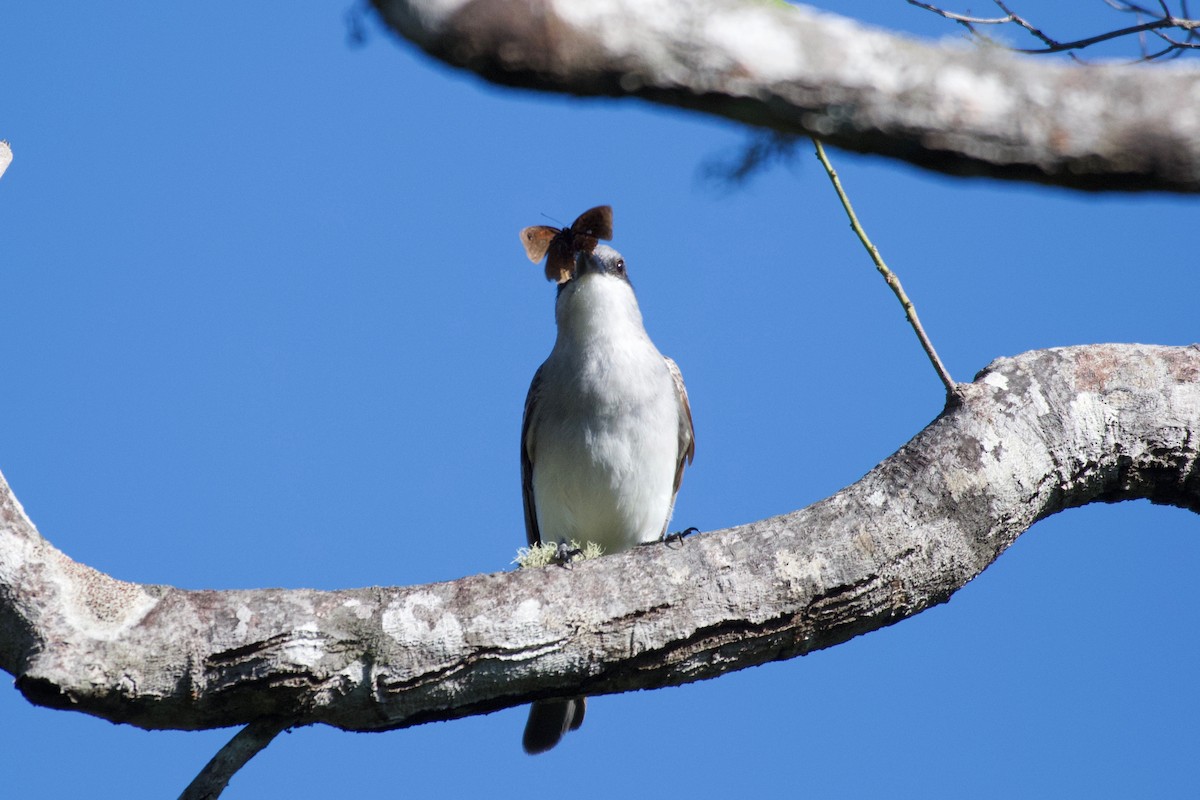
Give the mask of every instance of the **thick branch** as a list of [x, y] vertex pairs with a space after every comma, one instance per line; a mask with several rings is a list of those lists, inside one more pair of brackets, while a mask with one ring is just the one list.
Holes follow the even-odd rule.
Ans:
[[674, 0], [668, 4], [628, 0], [373, 0], [388, 25], [435, 57], [497, 83], [582, 96], [629, 96], [694, 110], [785, 133], [810, 135], [844, 149], [885, 155], [941, 172], [1039, 182], [1080, 189], [1200, 191], [1200, 69], [1070, 65], [1024, 58], [996, 49], [926, 44], [798, 7], [753, 0]]
[[1200, 347], [1098, 345], [1033, 352], [994, 362], [970, 384], [960, 384], [963, 399], [856, 484], [804, 510], [687, 540], [577, 564], [469, 577], [430, 585], [323, 592], [309, 590], [195, 591], [120, 582], [69, 559], [39, 536], [4, 483], [0, 483], [0, 662], [31, 701], [152, 728], [205, 728], [271, 718], [360, 730], [387, 729], [478, 713], [565, 693], [597, 694], [683, 683], [831, 646], [941, 603], [987, 566], [1033, 522], [1068, 507], [1138, 498], [1200, 511]]

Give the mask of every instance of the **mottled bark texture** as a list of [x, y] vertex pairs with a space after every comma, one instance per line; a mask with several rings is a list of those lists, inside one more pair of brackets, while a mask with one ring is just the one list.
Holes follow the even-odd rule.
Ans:
[[628, 96], [707, 113], [781, 133], [814, 136], [844, 149], [887, 156], [950, 174], [1022, 180], [1087, 190], [1200, 191], [1200, 69], [1179, 63], [1163, 66], [1070, 64], [966, 44], [932, 44], [870, 28], [839, 17], [763, 0], [587, 0], [373, 0], [386, 24], [436, 58], [500, 84], [584, 96]]
[[437, 584], [324, 592], [309, 590], [196, 591], [121, 582], [71, 560], [40, 537], [5, 484], [0, 485], [0, 663], [31, 701], [151, 728], [195, 729], [265, 720], [328, 724], [349, 730], [381, 730], [484, 712], [552, 696], [606, 693], [684, 683], [838, 644], [944, 601], [987, 566], [1036, 520], [1069, 507], [1138, 498], [1200, 511], [1200, 346], [1095, 345], [1038, 351], [996, 361], [960, 391], [955, 403], [915, 438], [855, 484], [809, 508], [738, 527], [577, 564], [474, 576]]

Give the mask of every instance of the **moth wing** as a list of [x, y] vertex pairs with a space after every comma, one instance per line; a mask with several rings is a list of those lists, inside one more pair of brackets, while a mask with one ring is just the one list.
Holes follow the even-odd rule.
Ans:
[[552, 240], [559, 233], [559, 229], [548, 226], [538, 225], [524, 228], [520, 231], [520, 238], [528, 258], [535, 263], [542, 259], [546, 254]]
[[[581, 214], [571, 225], [570, 229], [574, 234], [592, 237], [605, 240], [611, 240], [613, 235], [613, 216], [611, 206], [604, 205], [589, 209]], [[592, 247], [596, 246], [594, 241]]]

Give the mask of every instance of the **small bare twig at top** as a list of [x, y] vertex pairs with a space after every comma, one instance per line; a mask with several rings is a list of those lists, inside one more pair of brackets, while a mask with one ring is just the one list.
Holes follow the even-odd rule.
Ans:
[[897, 276], [887, 266], [876, 247], [871, 241], [860, 223], [848, 197], [834, 168], [826, 155], [821, 142], [813, 137], [817, 157], [825, 169], [848, 216], [852, 228], [866, 249], [877, 269], [894, 293], [904, 309], [907, 319], [917, 336], [926, 354], [946, 389], [948, 403], [953, 402], [959, 395], [956, 384], [946, 369], [920, 322], [915, 307], [905, 292]]
[[[1141, 53], [1140, 61], [1150, 61], [1165, 58], [1175, 58], [1191, 50], [1200, 50], [1200, 19], [1192, 18], [1187, 0], [1179, 0], [1180, 13], [1176, 15], [1165, 0], [1157, 0], [1155, 8], [1126, 0], [1101, 0], [1109, 7], [1119, 12], [1133, 14], [1138, 20], [1137, 24], [1114, 29], [1094, 36], [1068, 41], [1056, 39], [1011, 9], [1005, 0], [992, 0], [1005, 16], [985, 17], [956, 13], [920, 0], [905, 0], [910, 4], [931, 12], [965, 27], [974, 37], [992, 44], [1000, 44], [980, 30], [984, 26], [1016, 25], [1043, 44], [1039, 47], [1023, 48], [1010, 48], [1018, 52], [1032, 54], [1065, 53], [1077, 59], [1076, 51], [1098, 44], [1129, 36], [1137, 36]], [[1147, 36], [1152, 36], [1165, 45], [1159, 49], [1152, 51]]]

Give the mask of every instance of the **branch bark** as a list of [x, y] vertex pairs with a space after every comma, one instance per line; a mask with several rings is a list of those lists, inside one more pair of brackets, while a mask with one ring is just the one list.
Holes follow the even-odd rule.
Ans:
[[686, 540], [572, 565], [474, 576], [437, 584], [324, 592], [310, 590], [196, 591], [121, 582], [68, 558], [40, 536], [0, 478], [0, 662], [30, 701], [150, 728], [197, 729], [274, 719], [297, 725], [320, 722], [349, 730], [384, 730], [485, 712], [552, 696], [607, 693], [685, 683], [839, 644], [943, 602], [990, 563], [1035, 521], [1069, 507], [1138, 498], [1200, 512], [1200, 346], [1096, 345], [1038, 351], [998, 360], [961, 388], [961, 400], [857, 483], [806, 509]]
[[788, 134], [812, 136], [843, 149], [883, 155], [944, 173], [1037, 182], [1084, 190], [1153, 190], [1194, 193], [1200, 190], [1200, 70], [1193, 66], [1073, 65], [1021, 57], [999, 49], [928, 44], [799, 7], [752, 0], [676, 0], [667, 4], [628, 0], [372, 0], [386, 24], [436, 58], [499, 84], [581, 96], [627, 96], [697, 111]]

